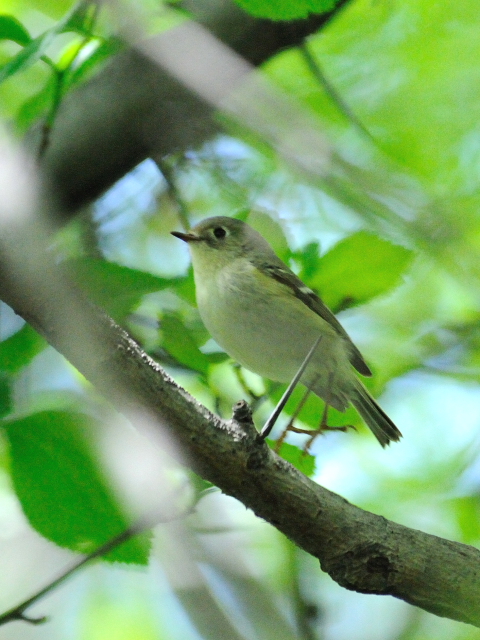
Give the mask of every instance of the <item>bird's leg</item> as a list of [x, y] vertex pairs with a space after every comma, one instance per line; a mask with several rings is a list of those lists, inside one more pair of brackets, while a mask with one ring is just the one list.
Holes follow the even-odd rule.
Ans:
[[356, 429], [353, 425], [338, 426], [336, 427], [329, 426], [327, 422], [328, 418], [328, 411], [330, 404], [335, 374], [335, 372], [330, 372], [325, 401], [325, 405], [319, 427], [314, 431], [309, 431], [310, 437], [306, 443], [304, 451], [308, 453], [316, 437], [322, 434], [326, 431], [337, 431], [346, 432], [350, 428]]
[[298, 416], [301, 410], [305, 404], [308, 398], [311, 391], [310, 389], [306, 389], [306, 391], [296, 408], [287, 425], [278, 439], [276, 443], [275, 450], [278, 453], [285, 439], [288, 432], [292, 431], [296, 433], [309, 433], [311, 430], [305, 430], [294, 427], [294, 422]]
[[[307, 389], [304, 395], [296, 408], [287, 425], [281, 435], [276, 444], [275, 451], [279, 451], [289, 431], [300, 434], [304, 434], [310, 436], [304, 449], [307, 454], [315, 438], [328, 430], [337, 430], [346, 431], [347, 427], [329, 427], [327, 423], [328, 416], [329, 400], [331, 396], [331, 390], [333, 387], [334, 373], [332, 372], [329, 377], [329, 381], [327, 389], [327, 396], [325, 400], [325, 405], [319, 427], [316, 430], [299, 428], [294, 426], [295, 421], [306, 402], [312, 389]], [[313, 387], [317, 381], [319, 376], [312, 380], [311, 385]]]

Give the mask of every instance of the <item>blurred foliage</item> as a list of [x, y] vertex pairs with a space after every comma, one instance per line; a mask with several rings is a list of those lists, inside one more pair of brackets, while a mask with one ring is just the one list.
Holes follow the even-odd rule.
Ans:
[[[275, 150], [258, 144], [238, 126], [180, 158], [169, 158], [171, 189], [153, 162], [147, 161], [117, 184], [87, 212], [87, 224], [75, 222], [57, 236], [54, 246], [60, 265], [92, 300], [118, 321], [195, 397], [225, 417], [231, 417], [231, 405], [244, 396], [253, 403], [258, 427], [264, 422], [286, 387], [233, 368], [231, 362], [210, 339], [198, 316], [187, 249], [168, 233], [181, 227], [178, 210], [186, 211], [192, 223], [211, 215], [232, 215], [247, 221], [269, 239], [279, 255], [336, 311], [375, 373], [366, 383], [404, 433], [403, 441], [382, 452], [353, 409], [328, 412], [331, 426], [353, 425], [359, 432], [331, 433], [315, 441], [311, 456], [302, 452], [306, 437], [289, 433], [279, 452], [296, 467], [357, 504], [412, 527], [477, 546], [480, 542], [480, 395], [479, 244], [480, 82], [480, 19], [475, 2], [433, 3], [428, 0], [352, 0], [327, 28], [298, 48], [280, 53], [263, 68], [269, 79], [315, 116], [333, 149], [328, 175], [316, 181], [293, 172]], [[69, 593], [73, 605], [51, 615], [76, 620], [74, 638], [286, 638], [352, 640], [475, 640], [480, 632], [415, 610], [401, 602], [346, 593], [320, 573], [316, 562], [199, 478], [179, 468], [169, 474], [189, 487], [196, 512], [178, 524], [161, 525], [148, 575], [97, 567], [82, 589]], [[112, 409], [26, 325], [3, 307], [0, 314], [0, 413], [3, 427], [0, 448], [0, 518], [8, 538], [17, 535], [21, 509], [32, 527], [50, 541], [76, 552], [91, 550], [129, 524], [131, 515], [99, 452], [103, 418]], [[13, 0], [3, 3], [0, 18], [0, 116], [20, 139], [32, 127], [48, 132], [65, 95], [97, 73], [122, 47], [122, 8], [140, 12], [151, 33], [185, 17], [175, 4], [148, 1], [102, 6], [87, 2]], [[150, 466], [127, 440], [121, 456], [116, 449], [127, 435], [119, 432], [109, 454], [142, 496], [160, 501], [169, 487], [148, 484]], [[328, 9], [333, 2], [267, 2], [238, 0], [251, 14], [283, 21]], [[146, 534], [113, 551], [108, 559], [141, 564], [147, 561], [149, 538]], [[309, 396], [298, 417], [298, 425], [315, 430], [324, 407], [321, 399]], [[278, 437], [300, 402], [304, 390], [296, 389], [274, 431]], [[10, 592], [11, 565], [2, 574], [0, 594]], [[33, 590], [29, 566], [21, 593]], [[64, 629], [49, 630], [48, 640], [65, 637]]]
[[6, 99], [1, 101], [4, 116], [13, 117], [13, 124], [19, 133], [23, 133], [40, 118], [45, 118], [47, 126], [52, 126], [59, 106], [64, 95], [80, 82], [86, 80], [90, 74], [97, 70], [100, 64], [122, 49], [121, 39], [101, 29], [96, 34], [98, 8], [96, 4], [85, 0], [76, 3], [59, 21], [52, 21], [52, 25], [33, 38], [27, 28], [16, 16], [5, 14], [0, 16], [0, 41], [12, 41], [22, 47], [15, 55], [7, 55], [0, 47], [0, 95]]
[[35, 356], [46, 347], [46, 341], [33, 330], [29, 325], [25, 324], [21, 329], [0, 343], [0, 370], [5, 373], [14, 374], [30, 363]]
[[254, 16], [276, 20], [289, 20], [305, 18], [311, 13], [315, 13], [319, 14], [330, 11], [335, 7], [339, 0], [299, 0], [295, 3], [288, 0], [236, 0], [239, 5]]
[[[378, 237], [359, 231], [337, 244], [319, 260], [313, 275], [309, 279], [310, 285], [318, 292], [329, 307], [336, 312], [358, 304], [365, 304], [375, 297], [384, 294], [399, 284], [413, 257], [413, 253], [400, 246], [392, 244]], [[312, 260], [309, 252], [308, 269], [312, 269]], [[374, 280], [370, 277], [372, 273], [376, 273]]]
[[65, 263], [65, 267], [68, 274], [89, 296], [96, 304], [100, 306], [117, 321], [122, 322], [140, 301], [145, 294], [161, 290], [174, 284], [171, 279], [161, 278], [154, 275], [109, 262], [84, 257], [70, 260]]
[[315, 457], [303, 451], [298, 447], [285, 442], [284, 441], [278, 449], [278, 451], [275, 442], [269, 441], [270, 446], [276, 449], [278, 453], [286, 460], [307, 476], [312, 476], [315, 472]]
[[[99, 461], [91, 447], [92, 435], [87, 432], [93, 428], [86, 416], [51, 411], [38, 413], [20, 419], [5, 421], [4, 428], [10, 448], [12, 482], [23, 509], [33, 527], [48, 539], [58, 544], [83, 553], [90, 553], [126, 529], [128, 525], [106, 483], [99, 473]], [[141, 538], [134, 538], [108, 553], [107, 559], [125, 562], [146, 563], [148, 554], [148, 537], [144, 533]]]

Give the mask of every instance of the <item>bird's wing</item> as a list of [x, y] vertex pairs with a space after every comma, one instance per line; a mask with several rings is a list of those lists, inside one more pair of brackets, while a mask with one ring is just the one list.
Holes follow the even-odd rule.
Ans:
[[327, 322], [348, 344], [350, 353], [350, 361], [357, 371], [364, 376], [369, 377], [372, 373], [361, 354], [335, 316], [316, 293], [308, 287], [285, 265], [281, 262], [279, 265], [269, 262], [261, 265], [261, 268], [277, 281], [289, 287], [293, 294], [313, 311]]

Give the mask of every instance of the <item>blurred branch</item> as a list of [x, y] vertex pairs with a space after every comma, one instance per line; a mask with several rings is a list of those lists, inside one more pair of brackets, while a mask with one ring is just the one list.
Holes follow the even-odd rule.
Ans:
[[[200, 530], [182, 527], [180, 522], [169, 526], [171, 544], [166, 541], [166, 550], [162, 566], [175, 595], [186, 610], [200, 637], [206, 640], [245, 640], [249, 637], [243, 625], [225, 615], [225, 603], [218, 599], [203, 575], [202, 568], [198, 566], [198, 557], [203, 559], [202, 566], [213, 566], [218, 579], [224, 584], [228, 584], [231, 601], [236, 603], [236, 610], [240, 612], [248, 611], [249, 619], [257, 639], [307, 640], [296, 633], [285, 609], [278, 607], [277, 594], [269, 587], [250, 575], [250, 567], [245, 562], [243, 554], [237, 547], [228, 551], [228, 563], [218, 561], [218, 544], [211, 545], [210, 535], [196, 535]], [[207, 534], [219, 530], [215, 527], [211, 528], [206, 527], [202, 532]], [[178, 546], [179, 538], [183, 544]]]
[[[158, 162], [199, 146], [220, 131], [219, 112], [263, 145], [267, 145], [297, 173], [389, 234], [399, 242], [409, 242], [409, 224], [429, 199], [415, 181], [387, 157], [380, 155], [366, 167], [359, 166], [327, 142], [317, 116], [271, 82], [254, 68], [283, 48], [300, 44], [309, 35], [330, 21], [349, 0], [340, 1], [332, 13], [292, 22], [273, 22], [249, 17], [231, 0], [216, 0], [205, 5], [198, 0], [191, 0], [193, 20], [184, 22], [152, 38], [142, 38], [142, 24], [123, 36], [133, 47], [118, 55], [90, 81], [66, 95], [58, 111], [41, 164], [44, 204], [51, 218], [66, 220], [82, 205], [92, 200], [147, 156]], [[39, 144], [32, 132], [30, 145]], [[52, 208], [52, 193], [58, 206]]]
[[[46, 180], [61, 205], [57, 212], [57, 217], [68, 218], [78, 208], [93, 200], [127, 172], [148, 156], [157, 158], [198, 146], [219, 131], [219, 123], [214, 120], [215, 109], [202, 98], [166, 70], [159, 67], [139, 51], [129, 50], [118, 55], [96, 76], [63, 99], [49, 135], [48, 145], [43, 151], [41, 166]], [[297, 21], [277, 22], [255, 18], [246, 13], [231, 0], [217, 0], [206, 3], [201, 0], [190, 0], [183, 5], [196, 21], [250, 64], [256, 67], [283, 49], [300, 44], [305, 37], [315, 32], [332, 19], [349, 0], [341, 0], [332, 12]], [[197, 53], [193, 47], [188, 50], [192, 65], [196, 63]], [[37, 146], [42, 142], [32, 133], [31, 144]], [[162, 41], [160, 36], [152, 41]]]

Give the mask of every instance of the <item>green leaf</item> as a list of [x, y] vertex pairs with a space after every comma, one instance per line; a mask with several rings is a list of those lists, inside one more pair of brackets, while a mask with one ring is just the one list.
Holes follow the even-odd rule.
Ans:
[[10, 413], [12, 409], [11, 386], [11, 380], [9, 376], [0, 373], [0, 418], [4, 417]]
[[[292, 464], [297, 469], [310, 478], [315, 472], [315, 457], [303, 451], [298, 446], [283, 442], [278, 452], [280, 456]], [[274, 450], [276, 446], [276, 442], [274, 441], [267, 440], [269, 446]]]
[[190, 265], [187, 277], [179, 278], [172, 282], [172, 286], [175, 291], [179, 297], [186, 301], [193, 306], [197, 305], [196, 304], [196, 298], [194, 281], [193, 270]]
[[446, 502], [453, 508], [453, 514], [462, 533], [462, 541], [471, 544], [478, 542], [478, 530], [480, 519], [480, 501], [477, 495], [472, 496], [463, 496], [452, 499]]
[[28, 44], [31, 40], [30, 34], [24, 26], [14, 16], [8, 15], [0, 15], [0, 40], [11, 40], [23, 46]]
[[265, 238], [268, 238], [269, 243], [280, 258], [285, 261], [289, 260], [291, 253], [290, 249], [283, 230], [280, 224], [269, 215], [262, 211], [254, 210], [249, 213], [246, 221]]
[[84, 59], [81, 55], [82, 61], [78, 66], [76, 62], [64, 77], [63, 89], [65, 90], [86, 79], [93, 71], [98, 66], [124, 48], [124, 44], [119, 39], [111, 38], [100, 43], [89, 56]]
[[24, 134], [30, 126], [43, 114], [51, 107], [57, 81], [57, 76], [51, 75], [48, 80], [42, 88], [23, 103], [18, 111], [15, 125], [18, 133]]
[[[89, 443], [89, 437], [92, 424], [85, 416], [66, 412], [45, 411], [20, 419], [4, 423], [10, 449], [11, 462], [10, 466], [14, 487], [23, 509], [30, 523], [40, 534], [62, 547], [66, 547], [76, 552], [89, 553], [126, 529], [129, 524], [117, 505], [98, 467], [96, 456]], [[147, 564], [149, 545], [149, 535], [141, 534], [111, 551], [105, 558], [112, 561]]]
[[76, 5], [66, 16], [52, 27], [36, 38], [31, 40], [29, 36], [23, 49], [0, 68], [0, 83], [4, 81], [16, 73], [27, 69], [44, 56], [48, 48], [58, 34], [68, 31], [76, 31], [84, 34], [84, 26], [87, 14], [91, 9], [89, 9], [89, 3], [81, 3], [80, 5]]
[[210, 363], [210, 358], [205, 354], [201, 352], [194, 339], [179, 317], [174, 314], [165, 314], [162, 318], [161, 323], [162, 337], [162, 346], [181, 364], [200, 373], [207, 373]]
[[330, 11], [335, 7], [339, 0], [297, 0], [293, 3], [292, 0], [235, 0], [245, 11], [256, 17], [267, 18], [274, 20], [289, 20], [305, 18], [311, 13], [320, 14]]
[[84, 35], [90, 35], [91, 33], [92, 13], [94, 9], [93, 3], [89, 1], [85, 1], [76, 4], [63, 20], [59, 23], [60, 27], [58, 31], [59, 33], [74, 32]]
[[376, 236], [362, 231], [355, 234], [338, 243], [320, 259], [317, 273], [309, 282], [309, 286], [317, 290], [326, 304], [336, 311], [349, 307], [365, 303], [375, 297], [392, 289], [400, 283], [402, 275], [410, 264], [413, 258], [413, 252], [401, 246], [392, 244]]
[[16, 373], [31, 362], [31, 360], [47, 346], [47, 342], [26, 323], [21, 329], [11, 336], [0, 343], [0, 371], [7, 372], [11, 374]]
[[301, 266], [301, 272], [300, 277], [305, 280], [311, 279], [315, 274], [319, 267], [320, 246], [316, 241], [308, 244], [300, 251], [293, 252], [292, 256]]
[[204, 354], [207, 358], [210, 364], [220, 364], [230, 359], [230, 356], [224, 352], [218, 352], [208, 353]]
[[175, 280], [161, 278], [152, 274], [98, 259], [83, 258], [66, 261], [65, 266], [70, 276], [90, 297], [97, 305], [101, 307], [116, 320], [121, 322], [135, 307], [144, 295], [164, 289], [174, 284]]
[[60, 19], [65, 12], [65, 11], [70, 9], [73, 3], [73, 0], [29, 0], [28, 6], [33, 8], [39, 12], [48, 16], [53, 19]]
[[0, 69], [0, 83], [4, 81], [16, 73], [25, 70], [39, 60], [44, 54], [57, 34], [55, 30], [49, 30], [40, 36], [29, 42], [18, 54], [13, 57], [4, 65]]

